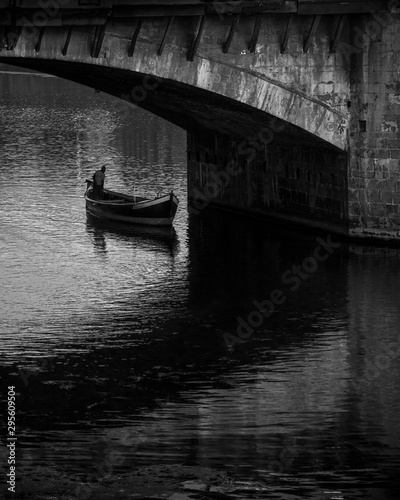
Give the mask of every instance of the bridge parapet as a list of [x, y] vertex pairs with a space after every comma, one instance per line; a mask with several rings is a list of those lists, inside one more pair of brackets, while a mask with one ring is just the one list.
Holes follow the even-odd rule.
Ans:
[[27, 2], [23, 0], [0, 0], [0, 25], [22, 25], [24, 17], [31, 18], [42, 11], [52, 14], [52, 23], [59, 25], [70, 25], [79, 24], [85, 15], [94, 22], [102, 23], [106, 18], [153, 17], [173, 16], [216, 15], [220, 17], [224, 15], [284, 14], [313, 15], [354, 14], [387, 11], [391, 9], [394, 3], [387, 0], [371, 0], [367, 1], [351, 0], [344, 2], [337, 0], [121, 0], [94, 0], [90, 1], [74, 0], [31, 0]]

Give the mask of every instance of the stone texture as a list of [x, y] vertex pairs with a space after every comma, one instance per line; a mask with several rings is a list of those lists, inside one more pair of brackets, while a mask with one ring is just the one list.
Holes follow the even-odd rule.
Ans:
[[198, 212], [210, 205], [214, 205], [251, 212], [268, 216], [284, 218], [288, 221], [307, 221], [341, 233], [347, 233], [348, 194], [346, 155], [341, 152], [301, 145], [290, 146], [275, 139], [268, 144], [259, 143], [254, 137], [246, 141], [239, 142], [217, 135], [206, 136], [188, 134], [188, 194], [193, 203], [193, 212]]
[[[379, 39], [375, 39], [368, 29], [371, 16], [367, 15], [353, 16], [350, 28], [350, 36], [353, 46], [357, 48], [356, 32], [365, 34], [362, 49], [354, 52], [350, 71], [352, 111], [350, 122], [350, 156], [349, 185], [353, 188], [365, 191], [365, 196], [358, 196], [358, 203], [351, 203], [349, 216], [351, 222], [350, 235], [362, 235], [365, 229], [368, 229], [368, 234], [386, 238], [396, 238], [399, 230], [398, 219], [394, 214], [398, 214], [399, 186], [391, 181], [399, 178], [400, 168], [400, 103], [399, 98], [400, 76], [398, 68], [394, 62], [398, 60], [400, 52], [400, 38], [392, 35], [399, 30], [400, 17], [397, 13], [384, 17], [384, 22], [381, 26]], [[357, 160], [360, 156], [366, 158], [361, 171], [357, 169]], [[366, 132], [360, 130], [359, 121], [362, 116], [366, 123]], [[366, 181], [362, 185], [362, 173]], [[362, 213], [366, 218], [361, 218]]]

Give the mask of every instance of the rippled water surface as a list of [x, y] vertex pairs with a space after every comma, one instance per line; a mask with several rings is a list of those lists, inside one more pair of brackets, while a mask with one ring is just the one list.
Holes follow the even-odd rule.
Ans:
[[[315, 238], [228, 214], [212, 212], [189, 216], [186, 204], [186, 139], [183, 131], [136, 108], [125, 118], [112, 98], [55, 78], [3, 72], [0, 76], [0, 270], [0, 344], [3, 406], [8, 384], [17, 386], [17, 425], [20, 475], [41, 464], [78, 477], [88, 474], [113, 449], [121, 458], [114, 470], [125, 471], [144, 464], [184, 464], [206, 466], [229, 471], [235, 478], [264, 480], [278, 497], [285, 481], [291, 481], [287, 498], [398, 499], [400, 454], [400, 339], [399, 335], [400, 251], [339, 244], [318, 250], [325, 260], [306, 259], [322, 244]], [[181, 201], [173, 229], [162, 230], [105, 225], [87, 218], [83, 197], [85, 180], [103, 163], [108, 164], [106, 185], [124, 191], [174, 190]], [[280, 298], [272, 314], [258, 312], [271, 293]], [[1, 437], [4, 456], [6, 432], [4, 420]]]

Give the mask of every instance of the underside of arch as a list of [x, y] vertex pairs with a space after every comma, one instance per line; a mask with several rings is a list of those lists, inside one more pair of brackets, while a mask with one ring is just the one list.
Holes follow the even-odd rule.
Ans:
[[98, 90], [128, 101], [161, 117], [194, 134], [213, 132], [231, 137], [248, 139], [266, 131], [272, 132], [276, 140], [282, 143], [320, 145], [325, 148], [344, 149], [277, 116], [226, 96], [172, 79], [116, 68], [77, 62], [48, 59], [17, 57], [0, 58], [2, 62], [51, 74]]

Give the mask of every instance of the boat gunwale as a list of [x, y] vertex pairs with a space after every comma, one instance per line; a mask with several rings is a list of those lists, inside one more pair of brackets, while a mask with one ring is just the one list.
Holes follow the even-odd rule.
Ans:
[[143, 199], [143, 197], [141, 201], [133, 201], [133, 197], [109, 190], [105, 189], [103, 190], [107, 193], [113, 195], [121, 196], [123, 200], [128, 198], [132, 198], [132, 201], [103, 200], [97, 200], [89, 197], [88, 192], [94, 190], [90, 187], [85, 193], [85, 200], [86, 200], [92, 203], [96, 203], [100, 205], [113, 206], [119, 206], [117, 207], [126, 206], [142, 206], [148, 203], [158, 202], [164, 198], [166, 202], [171, 196], [176, 199], [176, 204], [180, 204], [178, 198], [172, 193], [166, 194], [159, 197], [155, 197], [154, 199]]

